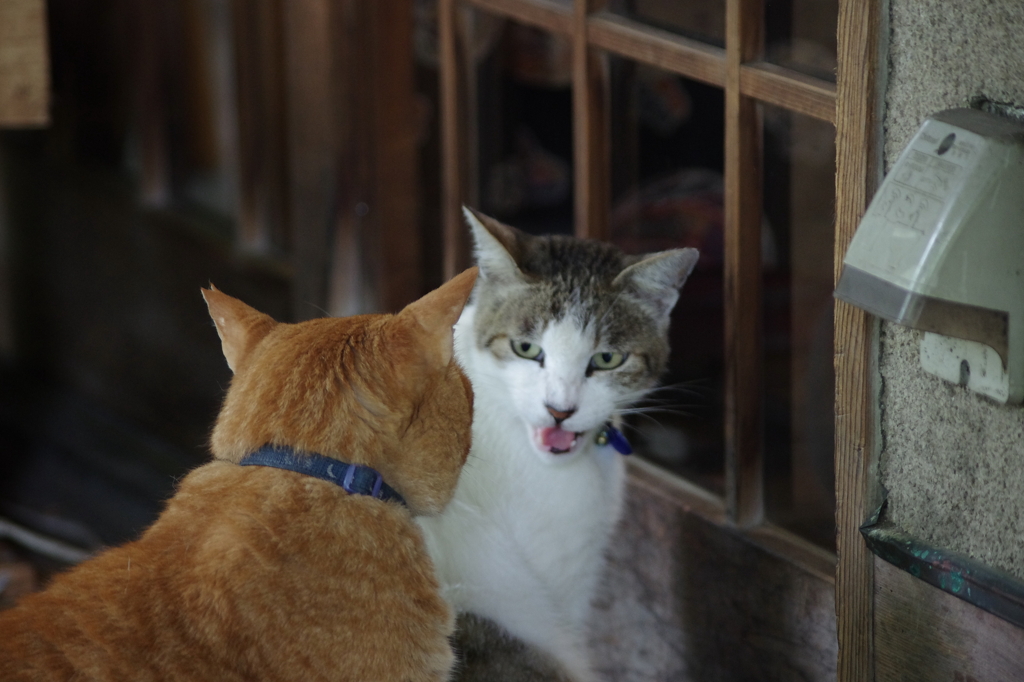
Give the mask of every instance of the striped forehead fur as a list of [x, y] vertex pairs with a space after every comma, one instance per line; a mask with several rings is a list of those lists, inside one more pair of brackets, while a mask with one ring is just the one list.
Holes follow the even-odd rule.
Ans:
[[610, 244], [556, 235], [533, 237], [520, 234], [516, 262], [522, 275], [520, 282], [480, 280], [476, 296], [476, 342], [482, 349], [500, 337], [523, 339], [538, 338], [550, 323], [569, 318], [583, 333], [593, 334], [597, 342], [611, 349], [620, 349], [642, 355], [650, 372], [660, 374], [669, 356], [665, 325], [668, 320], [660, 320], [645, 306], [629, 283], [613, 283], [618, 275], [636, 260]]

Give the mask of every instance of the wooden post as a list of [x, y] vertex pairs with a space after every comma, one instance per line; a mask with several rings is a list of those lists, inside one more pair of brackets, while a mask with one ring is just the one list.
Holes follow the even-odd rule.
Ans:
[[232, 0], [237, 80], [239, 152], [239, 244], [245, 250], [260, 252], [285, 251], [289, 248], [286, 193], [288, 160], [286, 145], [282, 33], [283, 28], [281, 0]]
[[[323, 86], [333, 93], [333, 111], [324, 124], [332, 126], [333, 163], [323, 166], [330, 171], [330, 191], [312, 184], [321, 203], [325, 228], [295, 223], [297, 235], [308, 229], [309, 250], [321, 249], [322, 257], [309, 252], [308, 259], [316, 263], [328, 253], [327, 246], [333, 243], [326, 285], [329, 313], [338, 315], [397, 310], [424, 292], [419, 213], [413, 47], [413, 10], [411, 0], [366, 3], [361, 0], [316, 0], [330, 7], [331, 38], [324, 55], [333, 59], [330, 83]], [[306, 122], [299, 111], [289, 126], [317, 125], [315, 117]], [[314, 161], [322, 153], [312, 146], [308, 151]], [[320, 183], [316, 175], [309, 175], [308, 182]], [[323, 135], [305, 132], [319, 140]]]
[[459, 14], [463, 9], [457, 0], [438, 0], [438, 22], [442, 177], [442, 232], [444, 241], [443, 276], [447, 280], [465, 268], [470, 262], [468, 235], [462, 217], [462, 206], [468, 182], [466, 136], [463, 126], [467, 118], [465, 97], [466, 81], [472, 75], [466, 73], [466, 47], [461, 39], [465, 33], [459, 28]]
[[754, 526], [763, 520], [762, 384], [761, 263], [761, 127], [756, 102], [740, 93], [741, 66], [759, 56], [762, 44], [762, 0], [728, 0], [726, 12], [725, 171], [725, 271], [726, 461], [726, 486], [727, 508], [731, 520], [740, 527]]
[[167, 7], [164, 0], [154, 0], [132, 6], [135, 34], [133, 38], [138, 57], [131, 68], [135, 81], [135, 112], [138, 128], [140, 160], [139, 185], [140, 200], [143, 204], [153, 207], [164, 207], [171, 198], [170, 156], [167, 125], [167, 85], [164, 76], [165, 62], [167, 58], [162, 28], [167, 20]]
[[574, 215], [575, 235], [585, 238], [609, 239], [610, 183], [610, 166], [609, 81], [606, 56], [588, 45], [588, 17], [590, 13], [602, 9], [608, 0], [576, 0], [574, 7], [572, 62], [573, 94]]
[[[870, 315], [841, 301], [836, 301], [834, 324], [836, 394], [835, 443], [837, 551], [836, 596], [837, 632], [839, 643], [837, 675], [838, 682], [864, 682], [874, 679], [874, 560], [858, 530], [879, 503], [879, 488], [875, 478], [875, 452], [877, 325]], [[837, 137], [835, 275], [837, 282], [846, 250], [881, 178], [881, 104], [883, 100], [881, 70], [887, 64], [882, 52], [887, 32], [885, 25], [888, 11], [886, 0], [839, 0], [836, 133]]]
[[327, 283], [330, 237], [335, 226], [337, 205], [338, 119], [334, 63], [335, 35], [331, 0], [289, 0], [283, 7], [285, 98], [289, 217], [292, 248], [290, 256], [293, 264], [292, 309], [295, 320], [302, 320], [320, 316], [327, 303]]
[[379, 309], [394, 313], [424, 293], [422, 249], [420, 234], [417, 167], [417, 130], [413, 44], [413, 0], [378, 1], [366, 4], [373, 9], [369, 24], [371, 69], [364, 77], [368, 77], [372, 101], [373, 174], [368, 215], [372, 232], [380, 237], [376, 250], [380, 265], [378, 277]]
[[342, 316], [366, 313], [377, 309], [378, 302], [369, 271], [376, 265], [367, 249], [368, 215], [370, 211], [369, 188], [370, 119], [373, 115], [363, 74], [368, 67], [366, 60], [368, 36], [366, 3], [355, 0], [337, 0], [333, 17], [335, 36], [333, 49], [336, 62], [333, 87], [338, 104], [336, 143], [338, 147], [336, 224], [334, 228], [329, 283], [328, 312], [333, 315]]

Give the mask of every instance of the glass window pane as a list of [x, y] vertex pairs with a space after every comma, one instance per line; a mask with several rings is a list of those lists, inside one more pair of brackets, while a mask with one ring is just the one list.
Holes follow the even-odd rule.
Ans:
[[610, 11], [698, 40], [724, 48], [725, 0], [612, 0], [609, 5]]
[[612, 204], [611, 231], [613, 241], [629, 253], [643, 253], [689, 245], [700, 249], [701, 259], [684, 288], [673, 313], [670, 337], [672, 349], [669, 371], [660, 390], [644, 404], [645, 411], [630, 418], [630, 435], [642, 455], [718, 494], [724, 494], [723, 349], [723, 93], [719, 89], [613, 56], [610, 60], [612, 94], [611, 127]]
[[474, 56], [478, 138], [476, 156], [479, 204], [485, 213], [532, 233], [573, 233], [571, 45], [567, 39], [532, 27], [474, 12]]
[[766, 41], [765, 56], [768, 61], [820, 78], [834, 82], [837, 59], [837, 30], [838, 0], [765, 0], [765, 27]]
[[833, 305], [833, 261], [835, 153], [835, 128], [830, 124], [764, 104], [764, 209], [767, 242], [764, 275], [765, 500], [768, 519], [824, 546], [834, 548], [834, 436]]

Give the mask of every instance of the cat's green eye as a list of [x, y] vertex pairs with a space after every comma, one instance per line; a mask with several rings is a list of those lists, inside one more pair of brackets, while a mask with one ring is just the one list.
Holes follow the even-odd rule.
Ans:
[[520, 357], [526, 359], [539, 361], [542, 357], [543, 351], [539, 345], [529, 342], [512, 340], [511, 343], [512, 350]]
[[627, 354], [611, 351], [595, 353], [592, 357], [590, 363], [594, 369], [603, 370], [609, 370], [614, 369], [622, 365], [627, 358]]

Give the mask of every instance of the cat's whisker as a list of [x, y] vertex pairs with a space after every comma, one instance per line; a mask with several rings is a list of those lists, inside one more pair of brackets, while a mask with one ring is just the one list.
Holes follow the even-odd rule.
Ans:
[[474, 468], [478, 465], [483, 461], [479, 454], [475, 453], [473, 449], [471, 448], [468, 454], [465, 462], [462, 468]]
[[[615, 400], [617, 411], [643, 409], [673, 409], [681, 407], [702, 407], [706, 402], [689, 403], [680, 401], [680, 393], [692, 398], [706, 398], [698, 391], [685, 388], [683, 384], [674, 384], [641, 391], [636, 391], [621, 396]], [[670, 395], [664, 395], [670, 391], [674, 392]]]
[[327, 310], [309, 301], [306, 301], [305, 304], [310, 306], [319, 312], [323, 313], [323, 317], [333, 317]]
[[690, 394], [681, 394], [677, 393], [670, 395], [649, 395], [633, 401], [633, 405], [649, 404], [666, 405], [679, 404], [689, 402], [693, 402], [696, 397], [698, 404], [706, 404], [707, 401], [702, 399], [702, 396]]
[[691, 407], [693, 406], [679, 406], [679, 408], [639, 408], [631, 410], [624, 410], [619, 413], [625, 416], [639, 415], [647, 417], [653, 414], [657, 414], [677, 417], [696, 418], [696, 414], [680, 408]]
[[711, 389], [710, 383], [703, 380], [691, 380], [670, 384], [661, 385], [651, 390], [652, 394], [658, 393], [659, 394], [663, 393], [676, 392], [689, 394], [699, 396]]
[[623, 418], [622, 423], [623, 428], [634, 432], [642, 436], [645, 428], [637, 423], [639, 419], [643, 424], [653, 424], [660, 428], [666, 428], [665, 423], [654, 415], [663, 418], [698, 418], [695, 414], [684, 409], [688, 407], [699, 407], [699, 405], [674, 404], [670, 407], [646, 404], [628, 407], [617, 410], [616, 414]]
[[[635, 424], [632, 424], [628, 421], [624, 421], [622, 425], [624, 429], [633, 431], [642, 435], [643, 429]], [[651, 422], [657, 426], [662, 427], [662, 423], [650, 415], [645, 413], [637, 413], [637, 416], [642, 417]]]
[[[623, 422], [623, 431], [630, 431], [635, 435], [643, 437], [645, 428], [636, 424], [632, 424], [629, 422]], [[655, 426], [664, 427], [665, 425], [656, 420], [651, 417], [647, 417]]]
[[617, 411], [620, 414], [630, 414], [655, 412], [666, 413], [675, 413], [679, 412], [683, 409], [701, 407], [701, 405], [695, 404], [687, 404], [677, 403], [670, 405], [639, 405], [623, 408]]
[[654, 389], [644, 389], [642, 390], [624, 393], [616, 397], [614, 401], [616, 405], [623, 406], [629, 406], [648, 399], [651, 395]]

